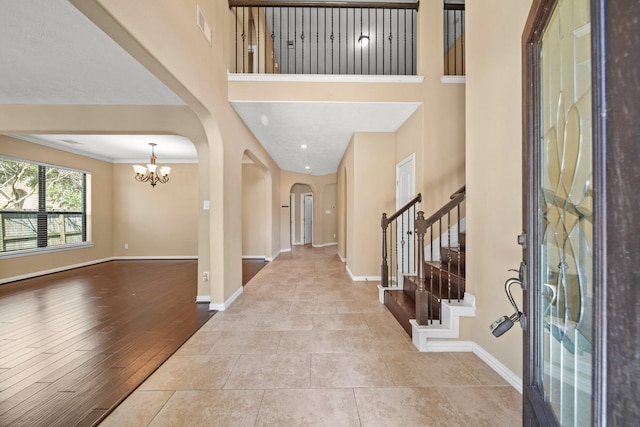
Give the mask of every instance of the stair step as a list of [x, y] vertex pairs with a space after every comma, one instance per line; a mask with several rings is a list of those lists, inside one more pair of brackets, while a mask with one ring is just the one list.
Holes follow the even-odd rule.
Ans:
[[465, 276], [466, 253], [460, 249], [460, 251], [456, 248], [443, 247], [441, 250], [441, 258], [444, 267], [448, 266], [450, 256], [450, 269], [456, 274], [458, 274], [458, 264], [460, 267], [460, 275]]
[[384, 295], [384, 304], [389, 310], [406, 332], [411, 336], [412, 332], [412, 328], [409, 319], [415, 319], [415, 303], [403, 290], [386, 290]]

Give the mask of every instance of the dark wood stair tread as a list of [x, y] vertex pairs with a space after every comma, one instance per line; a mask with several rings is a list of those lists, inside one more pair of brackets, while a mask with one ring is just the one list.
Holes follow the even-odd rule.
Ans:
[[385, 305], [400, 324], [411, 337], [412, 331], [411, 325], [409, 322], [410, 319], [415, 319], [415, 303], [403, 290], [386, 290], [384, 298]]

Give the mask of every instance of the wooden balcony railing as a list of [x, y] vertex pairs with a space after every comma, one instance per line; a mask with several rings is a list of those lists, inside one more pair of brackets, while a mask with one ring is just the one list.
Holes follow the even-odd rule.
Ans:
[[416, 50], [417, 13], [420, 2], [398, 3], [349, 2], [274, 1], [261, 0], [229, 0], [229, 5], [235, 24], [235, 48], [232, 52], [232, 73], [300, 74], [414, 75], [417, 67]]

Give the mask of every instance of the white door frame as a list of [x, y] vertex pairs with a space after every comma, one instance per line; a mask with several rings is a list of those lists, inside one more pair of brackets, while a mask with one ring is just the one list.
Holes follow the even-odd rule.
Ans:
[[[415, 195], [415, 153], [413, 153], [396, 164], [396, 211], [402, 207], [412, 199]], [[404, 237], [410, 255], [414, 252], [415, 240], [413, 230], [414, 219], [411, 215], [416, 213], [408, 211], [401, 216], [406, 218], [406, 228], [402, 234], [399, 229], [396, 238], [396, 247], [401, 248], [401, 241]], [[414, 274], [416, 269], [415, 266], [415, 257], [410, 256], [408, 260], [408, 267], [405, 263], [397, 267], [396, 282], [399, 287], [403, 284], [403, 274]], [[407, 185], [400, 181], [404, 179], [408, 179]], [[396, 262], [398, 262], [398, 257], [396, 253]]]
[[301, 244], [307, 244], [306, 233], [306, 210], [307, 198], [311, 198], [311, 207], [312, 207], [310, 215], [311, 215], [311, 235], [308, 243], [313, 243], [313, 193], [307, 192], [309, 193], [301, 193], [301, 228], [300, 226], [301, 232]]
[[296, 225], [295, 218], [295, 207], [296, 203], [295, 202], [296, 198], [295, 197], [295, 193], [290, 193], [290, 245], [292, 246], [296, 244], [297, 244], [295, 240], [295, 223]]

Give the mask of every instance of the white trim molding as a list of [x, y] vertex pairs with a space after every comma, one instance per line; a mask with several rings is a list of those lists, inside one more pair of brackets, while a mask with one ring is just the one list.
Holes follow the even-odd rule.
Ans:
[[337, 245], [337, 242], [329, 242], [331, 243], [317, 244], [312, 244], [312, 247], [316, 248], [320, 248], [324, 247], [333, 246]]
[[209, 306], [209, 310], [212, 311], [214, 310], [219, 311], [225, 311], [243, 292], [243, 287], [241, 286], [232, 296], [223, 303], [210, 303]]
[[441, 82], [447, 84], [465, 84], [466, 82], [466, 76], [442, 76], [441, 78]]
[[420, 351], [428, 351], [430, 339], [437, 338], [459, 338], [460, 317], [475, 317], [476, 305], [475, 297], [471, 294], [466, 292], [463, 300], [459, 302], [454, 300], [448, 302], [443, 300], [441, 303], [441, 315], [442, 323], [435, 323], [431, 325], [419, 325], [415, 319], [410, 320], [412, 327], [412, 341], [415, 347]]
[[82, 263], [60, 267], [55, 268], [47, 270], [39, 271], [11, 277], [5, 278], [0, 279], [0, 284], [8, 283], [10, 282], [27, 279], [45, 275], [64, 271], [73, 269], [102, 263], [114, 260], [113, 257], [89, 261]]
[[114, 256], [111, 260], [196, 260], [199, 258], [196, 256]]
[[198, 303], [210, 303], [211, 301], [211, 297], [207, 295], [198, 295], [195, 302]]
[[398, 83], [421, 84], [424, 80], [424, 76], [418, 75], [340, 75], [318, 74], [263, 74], [241, 73], [232, 73], [228, 72], [228, 81], [233, 82], [307, 82], [330, 83]]
[[378, 283], [381, 279], [380, 276], [354, 276], [350, 270], [348, 265], [347, 264], [346, 269], [351, 279], [351, 281], [378, 281]]

